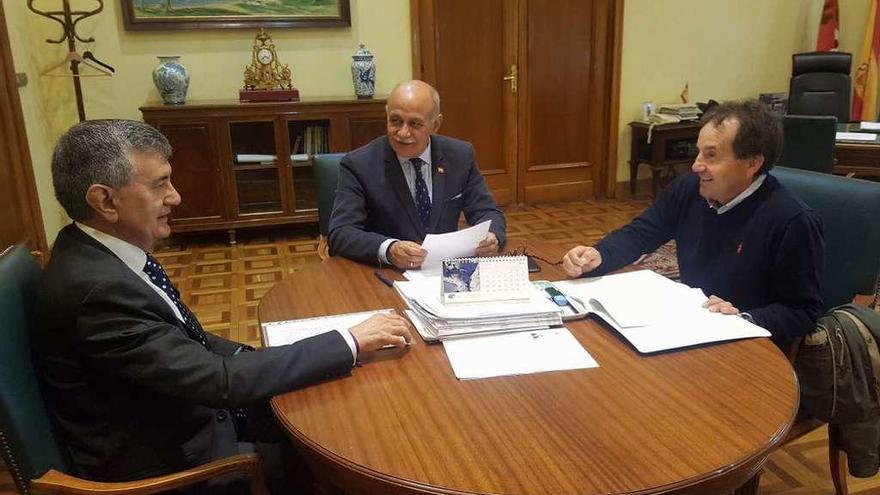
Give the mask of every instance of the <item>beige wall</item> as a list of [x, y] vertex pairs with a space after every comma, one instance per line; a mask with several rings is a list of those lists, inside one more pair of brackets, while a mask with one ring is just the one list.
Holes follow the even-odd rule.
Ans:
[[[617, 181], [628, 181], [630, 133], [626, 123], [641, 118], [641, 102], [652, 101], [656, 104], [677, 101], [684, 85], [689, 82], [690, 102], [757, 97], [760, 92], [787, 92], [790, 75], [792, 53], [814, 50], [823, 0], [739, 0], [734, 2], [695, 0], [625, 0], [620, 100]], [[851, 52], [857, 58], [870, 0], [847, 0], [840, 3], [840, 49]], [[642, 167], [641, 177], [649, 176], [648, 167]]]
[[[628, 181], [629, 133], [626, 123], [639, 118], [642, 101], [675, 102], [685, 83], [689, 83], [691, 101], [753, 97], [762, 92], [787, 91], [791, 53], [813, 49], [822, 0], [741, 0], [734, 2], [695, 0], [625, 0], [617, 180]], [[79, 46], [79, 50], [90, 48], [98, 57], [118, 68], [113, 78], [87, 78], [82, 81], [88, 118], [140, 118], [138, 106], [159, 99], [150, 77], [158, 55], [178, 54], [191, 73], [190, 99], [234, 98], [242, 82], [242, 70], [249, 60], [254, 30], [169, 31], [125, 32], [117, 1], [106, 1], [104, 13], [80, 23], [81, 35], [95, 37], [95, 43]], [[350, 57], [360, 42], [366, 43], [376, 56], [378, 93], [387, 93], [396, 82], [411, 76], [411, 51], [408, 0], [351, 0], [352, 28], [269, 30], [279, 48], [279, 59], [292, 67], [295, 85], [307, 96], [331, 96], [351, 94]], [[39, 71], [63, 59], [67, 47], [45, 43], [45, 38], [58, 36], [58, 25], [27, 11], [25, 0], [2, 0], [6, 12], [16, 70], [28, 73], [31, 83], [20, 91], [45, 227], [50, 242], [66, 220], [53, 197], [49, 165], [52, 142], [77, 119], [70, 79], [41, 77]], [[857, 52], [865, 29], [864, 20], [870, 0], [841, 1], [841, 50]], [[89, 8], [93, 1], [73, 0], [74, 7]]]
[[[124, 29], [118, 0], [109, 0], [101, 13], [80, 23], [78, 29], [82, 37], [95, 37], [95, 43], [77, 45], [80, 51], [90, 49], [101, 59], [117, 69], [115, 77], [82, 78], [87, 118], [140, 118], [138, 107], [146, 102], [160, 100], [151, 78], [151, 72], [158, 62], [156, 55], [179, 55], [192, 76], [188, 99], [234, 99], [242, 85], [243, 68], [249, 64], [255, 30], [163, 31], [131, 32]], [[350, 67], [352, 55], [360, 43], [365, 43], [375, 56], [377, 71], [377, 94], [387, 93], [397, 82], [411, 77], [411, 50], [408, 0], [351, 0], [351, 28], [270, 29], [280, 61], [291, 66], [294, 84], [304, 97], [353, 95]], [[77, 120], [71, 79], [41, 76], [39, 72], [63, 59], [67, 50], [66, 45], [49, 45], [44, 39], [58, 36], [60, 25], [29, 12], [25, 0], [2, 0], [7, 17], [16, 70], [27, 73], [31, 81], [21, 94], [47, 238], [51, 242], [66, 219], [53, 198], [49, 166], [52, 143]], [[88, 0], [72, 0], [73, 8], [90, 9], [96, 4]], [[34, 3], [51, 5], [52, 1]]]

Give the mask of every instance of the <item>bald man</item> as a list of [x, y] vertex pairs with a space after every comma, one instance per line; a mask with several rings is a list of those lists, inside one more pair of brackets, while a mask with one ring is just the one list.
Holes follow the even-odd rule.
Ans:
[[389, 264], [401, 269], [419, 268], [427, 253], [420, 245], [426, 234], [456, 231], [461, 212], [471, 226], [492, 219], [490, 232], [477, 249], [477, 255], [496, 255], [503, 246], [505, 237], [505, 220], [488, 189], [475, 161], [474, 149], [470, 143], [436, 134], [442, 121], [439, 96], [436, 90], [425, 82], [414, 80], [396, 85], [386, 104], [387, 134], [348, 154], [341, 161], [334, 207], [329, 223], [329, 245], [331, 255], [344, 257], [365, 263], [378, 265]]

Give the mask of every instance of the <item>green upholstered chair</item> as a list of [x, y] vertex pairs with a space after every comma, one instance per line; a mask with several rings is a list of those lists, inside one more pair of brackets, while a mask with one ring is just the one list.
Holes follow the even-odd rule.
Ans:
[[784, 115], [783, 120], [783, 151], [778, 165], [792, 168], [815, 171], [829, 174], [833, 172], [837, 118], [830, 116]]
[[818, 213], [823, 222], [826, 251], [821, 287], [821, 292], [826, 309], [851, 302], [857, 294], [873, 294], [880, 269], [880, 227], [877, 223], [877, 216], [880, 211], [880, 183], [776, 166], [771, 172], [784, 185]]
[[146, 494], [157, 493], [189, 485], [223, 474], [234, 472], [246, 473], [250, 478], [252, 495], [267, 495], [259, 458], [254, 454], [237, 455], [188, 470], [164, 476], [129, 482], [113, 483], [92, 482], [64, 473], [74, 473], [63, 446], [53, 432], [53, 424], [41, 393], [40, 381], [31, 362], [29, 325], [41, 270], [26, 248], [19, 246], [9, 249], [0, 256], [0, 358], [0, 451], [20, 493], [81, 494], [87, 493]]
[[329, 231], [329, 221], [334, 204], [338, 175], [339, 165], [344, 153], [315, 155], [313, 159], [314, 174], [317, 192], [320, 237], [319, 244], [319, 254], [324, 260], [329, 256], [329, 248], [327, 242], [327, 238]]
[[[784, 167], [776, 167], [771, 172], [786, 187], [817, 212], [823, 222], [825, 245], [824, 267], [821, 282], [821, 292], [826, 309], [850, 302], [859, 294], [875, 294], [880, 270], [880, 226], [875, 218], [880, 210], [880, 183]], [[847, 468], [845, 454], [829, 443], [829, 456], [830, 470], [837, 495], [847, 495]], [[786, 443], [800, 437], [823, 424], [813, 418], [795, 422], [785, 440]]]

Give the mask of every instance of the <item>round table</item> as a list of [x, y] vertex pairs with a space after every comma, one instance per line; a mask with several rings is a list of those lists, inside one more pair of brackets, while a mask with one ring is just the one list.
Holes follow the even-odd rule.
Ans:
[[[425, 344], [417, 335], [407, 350], [383, 350], [349, 376], [317, 384], [272, 398], [275, 414], [304, 453], [319, 480], [352, 493], [466, 493], [566, 495], [676, 493], [722, 494], [731, 492], [754, 476], [793, 423], [798, 403], [797, 381], [788, 360], [769, 339], [752, 339], [642, 356], [614, 331], [597, 320], [587, 319], [565, 324], [599, 364], [598, 368], [466, 381], [455, 379], [442, 345]], [[294, 273], [269, 290], [258, 307], [261, 322], [384, 308], [404, 308], [398, 294], [375, 277], [372, 268], [343, 259], [333, 258]], [[534, 279], [561, 279], [560, 269], [542, 263], [543, 271], [532, 275]], [[390, 278], [403, 279], [400, 275], [385, 269]]]

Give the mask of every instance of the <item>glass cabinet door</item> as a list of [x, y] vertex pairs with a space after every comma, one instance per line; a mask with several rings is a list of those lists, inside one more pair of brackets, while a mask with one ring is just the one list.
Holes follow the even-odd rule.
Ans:
[[317, 210], [317, 198], [314, 177], [312, 157], [317, 154], [329, 153], [329, 120], [299, 120], [297, 121], [289, 121], [287, 127], [291, 153], [291, 166], [290, 170], [294, 196], [293, 212], [313, 212]]
[[273, 121], [260, 121], [258, 122], [234, 122], [229, 124], [235, 185], [239, 215], [245, 215], [271, 213], [281, 213], [283, 209], [281, 189], [278, 170], [274, 125]]

